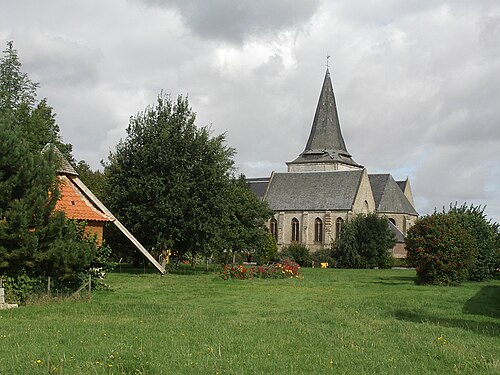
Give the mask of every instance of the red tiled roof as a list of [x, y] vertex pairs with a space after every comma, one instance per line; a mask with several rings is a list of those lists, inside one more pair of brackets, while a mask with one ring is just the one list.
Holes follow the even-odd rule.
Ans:
[[62, 175], [58, 176], [60, 182], [60, 190], [61, 196], [56, 205], [55, 210], [64, 211], [66, 216], [71, 219], [76, 219], [90, 221], [111, 221], [109, 217], [96, 207], [78, 188], [67, 176]]

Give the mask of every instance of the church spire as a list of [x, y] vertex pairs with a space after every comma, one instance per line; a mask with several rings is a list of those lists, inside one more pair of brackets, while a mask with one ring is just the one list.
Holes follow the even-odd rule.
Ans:
[[[328, 170], [344, 169], [339, 167], [344, 166], [349, 169], [354, 168], [363, 168], [353, 160], [347, 150], [341, 131], [333, 88], [328, 67], [325, 76], [314, 118], [311, 130], [305, 149], [295, 161], [288, 163], [290, 171], [295, 170], [304, 170], [304, 168], [296, 168], [292, 165], [300, 164], [321, 163], [321, 170], [325, 170], [325, 164], [333, 165]], [[307, 170], [311, 170], [308, 166]]]

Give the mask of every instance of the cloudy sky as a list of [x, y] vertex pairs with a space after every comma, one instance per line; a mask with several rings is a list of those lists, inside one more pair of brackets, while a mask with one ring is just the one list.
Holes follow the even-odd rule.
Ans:
[[46, 97], [56, 113], [64, 141], [73, 144], [75, 157], [86, 160], [96, 169], [125, 134], [129, 117], [153, 103], [161, 90], [174, 96], [188, 95], [199, 125], [211, 125], [215, 133], [226, 132], [228, 143], [237, 150], [236, 162], [240, 172], [250, 177], [268, 176], [272, 170], [286, 171], [285, 162], [293, 160], [302, 152], [308, 137], [324, 74], [327, 54], [331, 56], [330, 67], [342, 129], [348, 150], [357, 162], [366, 166], [370, 173], [391, 173], [397, 179], [410, 178], [418, 211], [424, 215], [455, 201], [487, 205], [487, 215], [500, 223], [500, 2], [496, 0], [374, 0], [370, 1], [286, 0], [247, 1], [237, 0], [92, 0], [78, 1], [52, 0], [0, 0], [0, 43], [13, 40], [24, 68], [33, 81], [40, 83], [39, 98]]

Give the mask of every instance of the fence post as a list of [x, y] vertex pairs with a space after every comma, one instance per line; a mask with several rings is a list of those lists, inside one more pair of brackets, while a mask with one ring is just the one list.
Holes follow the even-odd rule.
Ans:
[[89, 293], [91, 293], [91, 274], [89, 274], [88, 289]]
[[52, 277], [48, 276], [47, 285], [47, 295], [50, 296], [51, 294], [51, 278]]

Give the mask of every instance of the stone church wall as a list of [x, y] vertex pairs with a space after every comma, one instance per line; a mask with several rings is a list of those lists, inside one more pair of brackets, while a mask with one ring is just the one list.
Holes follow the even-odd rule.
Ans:
[[[344, 221], [348, 218], [348, 211], [338, 211], [334, 212], [326, 211], [288, 211], [276, 213], [274, 217], [277, 221], [277, 226], [278, 230], [277, 237], [277, 243], [280, 248], [287, 246], [293, 243], [292, 238], [292, 221], [295, 217], [299, 223], [299, 243], [306, 245], [312, 251], [316, 251], [329, 246], [336, 236], [336, 222], [339, 217]], [[322, 225], [322, 242], [315, 242], [315, 222], [317, 218], [321, 219]]]

